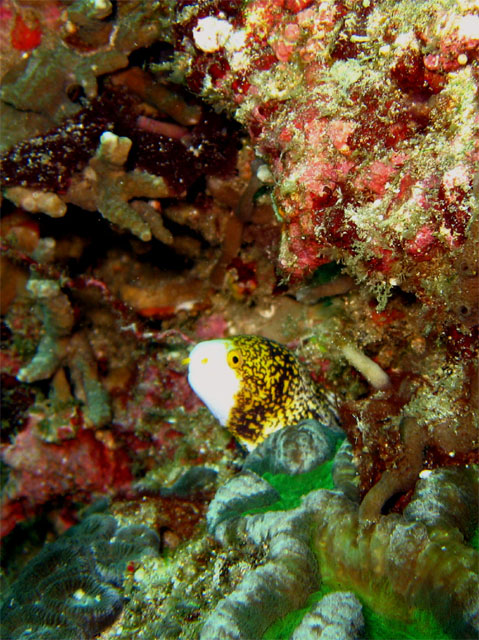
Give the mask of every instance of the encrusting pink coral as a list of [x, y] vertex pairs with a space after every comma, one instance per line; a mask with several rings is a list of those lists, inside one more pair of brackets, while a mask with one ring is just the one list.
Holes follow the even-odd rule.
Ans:
[[[220, 11], [220, 4], [211, 3], [208, 13], [197, 10], [179, 27], [176, 47], [188, 57], [191, 68], [186, 80], [209, 100], [224, 103], [247, 126], [257, 150], [269, 164], [276, 181], [274, 196], [284, 222], [280, 266], [290, 278], [303, 279], [324, 261], [338, 258], [345, 262], [349, 271], [380, 297], [383, 305], [396, 281], [428, 305], [432, 289], [447, 321], [454, 321], [446, 275], [472, 216], [473, 139], [477, 124], [473, 99], [477, 89], [473, 72], [478, 50], [475, 15], [465, 7], [459, 13], [430, 15], [418, 5], [415, 11], [416, 36], [405, 30], [400, 19], [382, 23], [383, 4], [353, 7], [323, 3], [254, 2], [222, 19], [226, 39], [207, 52], [190, 34], [207, 18]], [[428, 259], [445, 278], [439, 290], [431, 273], [415, 276], [414, 265]], [[434, 54], [444, 61], [435, 65], [442, 83], [426, 73]], [[444, 147], [450, 148], [448, 129], [456, 142], [453, 155], [442, 154]], [[411, 219], [407, 225], [396, 222], [408, 208]], [[446, 117], [449, 124], [433, 138], [431, 134]], [[371, 251], [387, 257], [371, 266]], [[453, 224], [450, 207], [462, 208]], [[454, 182], [455, 197], [446, 185]], [[303, 56], [306, 46], [314, 55]], [[185, 41], [192, 45], [186, 54]]]
[[132, 482], [131, 462], [126, 450], [117, 446], [108, 446], [93, 431], [86, 429], [79, 430], [74, 439], [68, 438], [57, 444], [45, 443], [41, 437], [41, 414], [31, 417], [29, 423], [17, 437], [14, 443], [4, 448], [2, 454], [3, 461], [10, 466], [11, 472], [8, 488], [2, 500], [2, 536], [8, 534], [18, 522], [34, 515], [39, 506], [58, 496], [73, 495], [84, 498], [99, 493], [107, 493], [114, 485], [118, 492], [127, 491]]

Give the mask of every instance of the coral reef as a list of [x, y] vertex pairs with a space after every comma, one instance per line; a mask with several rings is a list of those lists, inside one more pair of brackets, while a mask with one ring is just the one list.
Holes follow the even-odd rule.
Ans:
[[[475, 4], [468, 1], [457, 7], [447, 0], [439, 5], [404, 1], [400, 3], [378, 2], [365, 6], [354, 3], [285, 3], [251, 2], [239, 10], [215, 2], [179, 14], [176, 45], [188, 85], [207, 99], [228, 109], [249, 131], [259, 153], [268, 163], [275, 180], [274, 197], [284, 223], [280, 264], [292, 277], [301, 278], [325, 261], [340, 259], [354, 278], [381, 297], [383, 307], [392, 286], [397, 285], [419, 297], [427, 305], [434, 304], [436, 314], [449, 321], [461, 321], [450, 301], [455, 287], [463, 285], [461, 275], [454, 275], [453, 263], [468, 240], [477, 208], [477, 193], [473, 181], [477, 150], [476, 68], [479, 46]], [[383, 18], [393, 11], [393, 22]], [[204, 40], [207, 32], [213, 44]]]
[[[288, 511], [271, 511], [255, 515], [242, 515], [250, 510], [253, 498], [243, 487], [246, 478], [238, 476], [219, 489], [207, 513], [208, 528], [223, 545], [239, 544], [245, 539], [259, 545], [272, 544], [286, 535], [290, 538], [289, 549], [294, 551], [298, 561], [306, 552], [301, 546], [306, 541], [316, 555], [318, 567], [312, 583], [308, 572], [303, 575], [302, 592], [297, 585], [294, 597], [288, 589], [295, 579], [295, 563], [290, 559], [286, 573], [282, 563], [289, 556], [285, 550], [279, 559], [266, 557], [266, 563], [249, 575], [230, 596], [220, 601], [203, 628], [226, 637], [251, 637], [251, 615], [256, 625], [265, 617], [272, 623], [270, 603], [281, 597], [281, 613], [304, 605], [309, 589], [318, 588], [320, 580], [344, 588], [353, 588], [366, 603], [394, 617], [411, 618], [411, 607], [425, 609], [430, 607], [443, 625], [459, 637], [470, 637], [477, 632], [477, 595], [479, 587], [477, 568], [477, 552], [466, 546], [456, 526], [467, 526], [471, 519], [467, 510], [473, 493], [477, 491], [477, 469], [466, 468], [451, 474], [443, 470], [437, 472], [448, 475], [451, 499], [441, 496], [441, 518], [421, 518], [424, 489], [420, 487], [411, 504], [408, 520], [396, 514], [384, 515], [376, 525], [365, 527], [360, 523], [358, 505], [350, 501], [342, 492], [323, 489], [312, 491], [302, 498], [300, 506]], [[265, 589], [263, 575], [267, 571], [270, 576], [268, 583], [268, 595], [259, 596]], [[344, 621], [355, 628], [355, 614], [351, 611]], [[267, 491], [265, 480], [258, 488], [258, 501]], [[343, 615], [337, 613], [333, 620], [339, 623]]]
[[[351, 277], [378, 300], [377, 316], [366, 322], [371, 334], [357, 345], [357, 335], [345, 336], [344, 323], [338, 322], [338, 334], [318, 328], [320, 343], [332, 340], [343, 357], [385, 395], [345, 405], [342, 412], [356, 454], [362, 458], [361, 481], [363, 494], [383, 476], [362, 509], [363, 518], [375, 520], [389, 497], [413, 488], [427, 451], [437, 465], [448, 455], [461, 465], [478, 457], [476, 371], [471, 362], [465, 374], [464, 361], [452, 364], [443, 335], [468, 336], [477, 350], [477, 253], [478, 207], [474, 168], [477, 161], [477, 13], [472, 2], [457, 8], [446, 0], [431, 12], [427, 3], [394, 2], [394, 22], [385, 19], [393, 8], [387, 1], [361, 6], [351, 3], [288, 3], [250, 2], [239, 8], [215, 2], [179, 11], [174, 54], [188, 86], [210, 102], [225, 109], [247, 128], [257, 153], [267, 162], [274, 181], [272, 200], [283, 229], [278, 263], [290, 281], [303, 280], [324, 262], [339, 261]], [[364, 350], [373, 348], [374, 323], [401, 324], [414, 315], [427, 323], [422, 363], [389, 361], [400, 374], [394, 379]], [[463, 387], [456, 415], [426, 416], [426, 402], [445, 407], [450, 368], [472, 380]], [[410, 309], [385, 307], [398, 289], [409, 301]], [[379, 433], [381, 421], [387, 421], [386, 435]]]
[[[3, 549], [1, 579], [6, 584], [8, 635], [47, 637], [156, 638], [262, 637], [266, 640], [359, 633], [360, 609], [350, 595], [334, 617], [326, 607], [347, 591], [361, 602], [365, 636], [373, 640], [394, 637], [462, 638], [477, 635], [477, 501], [479, 450], [478, 122], [479, 14], [477, 0], [364, 0], [150, 0], [3, 0], [0, 4], [1, 93], [0, 360], [1, 421], [0, 464]], [[186, 360], [197, 342], [258, 335], [284, 345], [335, 407], [343, 433], [312, 421], [286, 425], [246, 456], [189, 387]], [[77, 525], [89, 503], [107, 497], [117, 530], [108, 516], [90, 516]], [[33, 571], [43, 571], [40, 592], [31, 587]]]
[[[247, 638], [264, 632], [277, 617], [277, 610], [284, 614], [301, 606], [312, 591], [317, 581], [317, 568], [315, 560], [307, 543], [311, 531], [296, 520], [287, 518], [280, 527], [256, 526], [250, 530], [249, 541], [259, 546], [266, 546], [268, 550], [264, 563], [245, 577], [233, 593], [220, 601], [203, 626], [201, 636], [205, 638], [218, 636]], [[220, 541], [231, 543], [231, 525], [244, 510], [258, 505], [259, 501], [272, 503], [275, 497], [266, 481], [257, 482], [257, 494], [252, 493], [250, 473], [236, 477], [218, 491], [208, 510], [207, 521], [209, 531]]]
[[141, 526], [120, 527], [113, 516], [93, 513], [54, 542], [45, 546], [39, 554], [28, 564], [8, 590], [1, 606], [2, 632], [13, 640], [28, 635], [33, 638], [94, 638], [120, 615], [123, 605], [121, 586], [128, 561], [138, 560], [145, 554], [157, 553], [160, 541], [152, 530]]

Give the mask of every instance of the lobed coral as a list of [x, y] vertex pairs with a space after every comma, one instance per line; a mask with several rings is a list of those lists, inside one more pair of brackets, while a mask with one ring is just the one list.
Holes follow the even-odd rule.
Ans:
[[351, 593], [345, 592], [337, 592], [326, 596], [319, 602], [317, 606], [306, 615], [292, 636], [292, 640], [300, 640], [304, 638], [330, 637], [356, 638], [362, 635], [364, 624], [360, 601]]
[[[266, 563], [249, 575], [230, 596], [220, 601], [204, 627], [210, 634], [221, 633], [227, 637], [250, 637], [251, 618], [256, 626], [264, 616], [270, 626], [276, 608], [271, 609], [268, 604], [281, 597], [281, 614], [300, 605], [296, 599], [301, 597], [303, 606], [309, 593], [323, 581], [331, 587], [354, 588], [364, 602], [396, 618], [411, 619], [413, 608], [425, 609], [430, 607], [443, 625], [459, 637], [470, 637], [477, 632], [477, 603], [478, 577], [475, 568], [478, 554], [464, 544], [463, 535], [458, 532], [456, 516], [461, 520], [461, 528], [471, 522], [477, 523], [477, 514], [471, 518], [464, 512], [459, 516], [477, 490], [477, 469], [464, 468], [449, 475], [451, 500], [443, 493], [435, 496], [443, 518], [430, 518], [419, 506], [422, 490], [413, 499], [407, 520], [396, 514], [385, 515], [374, 526], [364, 527], [358, 519], [358, 505], [348, 499], [342, 492], [323, 489], [309, 492], [301, 500], [301, 506], [288, 510], [272, 510], [249, 516], [255, 498], [263, 502], [268, 495], [270, 508], [275, 497], [265, 479], [256, 481], [257, 491], [251, 495], [249, 476], [238, 476], [218, 491], [208, 511], [207, 518], [209, 529], [222, 544], [239, 544], [246, 539], [258, 545], [275, 545], [284, 535], [290, 536], [289, 550], [297, 559], [288, 561], [286, 573], [282, 563], [287, 561], [288, 553], [284, 550], [278, 560], [272, 551], [272, 566]], [[301, 587], [295, 585], [294, 598], [288, 587], [296, 578], [296, 562], [309, 552], [298, 547], [306, 541], [315, 554], [318, 565], [314, 575], [303, 570]], [[264, 574], [268, 575], [268, 597], [259, 596], [263, 589]], [[309, 454], [305, 446], [300, 455], [306, 458]], [[346, 618], [354, 626], [352, 614]]]

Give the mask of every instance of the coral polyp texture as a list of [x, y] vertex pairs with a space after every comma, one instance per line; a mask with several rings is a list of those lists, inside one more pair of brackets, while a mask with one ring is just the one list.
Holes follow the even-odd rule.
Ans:
[[[479, 274], [479, 5], [477, 0], [42, 0], [0, 1], [0, 183], [2, 191], [0, 233], [1, 532], [4, 537], [1, 577], [6, 586], [1, 636], [41, 638], [233, 638], [390, 637], [476, 638], [478, 616]], [[229, 358], [247, 373], [240, 382], [215, 365], [216, 381], [200, 372], [192, 386], [206, 388], [205, 407], [188, 383], [188, 364], [209, 343], [234, 346]], [[108, 500], [111, 515], [81, 516], [98, 499]], [[251, 345], [276, 345], [275, 350], [243, 348], [246, 335]], [[224, 419], [234, 397], [235, 423]]]
[[121, 590], [128, 562], [138, 560], [144, 555], [158, 553], [159, 540], [154, 531], [145, 527], [119, 527], [114, 517], [106, 514], [92, 514], [56, 541], [46, 546], [24, 569], [10, 587], [2, 603], [2, 634], [13, 639], [24, 637], [74, 638], [78, 640], [85, 638], [94, 638], [120, 615], [125, 600]]

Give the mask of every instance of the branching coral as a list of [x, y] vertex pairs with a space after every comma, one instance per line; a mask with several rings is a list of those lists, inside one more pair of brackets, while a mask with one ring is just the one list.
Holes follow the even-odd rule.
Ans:
[[[84, 333], [78, 331], [72, 336], [74, 324], [74, 312], [66, 295], [62, 293], [57, 281], [32, 279], [28, 285], [28, 289], [39, 303], [42, 313], [44, 334], [40, 341], [35, 355], [31, 362], [18, 372], [18, 380], [29, 382], [51, 378], [67, 360], [77, 397], [85, 402], [86, 420], [97, 427], [105, 425], [109, 420], [111, 415], [108, 394], [100, 381], [91, 348]], [[56, 391], [64, 400], [68, 398], [68, 383], [57, 375], [56, 380]]]
[[65, 350], [62, 339], [70, 335], [74, 322], [73, 310], [67, 297], [61, 291], [57, 282], [45, 280], [29, 280], [28, 289], [39, 303], [42, 312], [44, 329], [45, 333], [38, 347], [37, 353], [31, 363], [19, 372], [19, 379], [29, 382], [50, 377], [56, 370], [61, 362]]
[[98, 210], [106, 219], [120, 227], [127, 229], [142, 240], [147, 241], [151, 239], [152, 233], [158, 239], [168, 244], [172, 244], [172, 236], [163, 226], [160, 218], [154, 208], [146, 203], [139, 203], [143, 206], [128, 205], [129, 201], [139, 197], [150, 198], [164, 198], [173, 195], [162, 177], [135, 170], [127, 173], [124, 168], [133, 141], [125, 137], [119, 137], [108, 131], [101, 135], [99, 148], [79, 179], [73, 180], [66, 195], [66, 200], [87, 210], [94, 211]]
[[156, 40], [166, 36], [165, 28], [168, 11], [166, 4], [139, 2], [135, 0], [128, 0], [119, 6], [114, 25], [110, 19], [114, 7], [109, 1], [103, 4], [76, 1], [63, 15], [45, 40], [28, 55], [15, 67], [11, 68], [4, 79], [1, 97], [3, 101], [20, 109], [48, 115], [55, 123], [78, 110], [78, 106], [66, 98], [81, 89], [89, 99], [96, 98], [98, 89], [97, 77], [127, 66], [129, 53], [140, 47], [148, 47]]
[[[4, 194], [17, 204], [32, 212], [43, 212], [54, 217], [64, 216], [69, 202], [89, 211], [98, 211], [108, 220], [130, 231], [146, 242], [153, 236], [168, 245], [173, 245], [173, 234], [162, 225], [160, 199], [186, 196], [187, 190], [202, 174], [223, 175], [233, 172], [236, 155], [236, 136], [228, 136], [229, 130], [219, 130], [219, 117], [210, 112], [197, 116], [192, 129], [184, 129], [179, 137], [166, 122], [163, 129], [147, 127], [141, 117], [141, 104], [138, 96], [120, 91], [118, 84], [58, 127], [41, 137], [20, 144], [3, 155], [3, 184], [8, 187]], [[188, 107], [181, 98], [163, 89], [172, 104], [171, 108], [182, 120]]]

